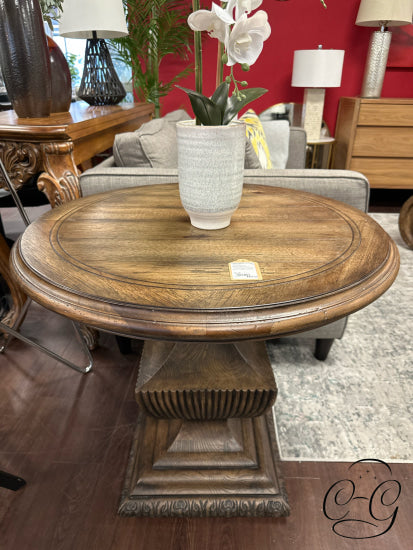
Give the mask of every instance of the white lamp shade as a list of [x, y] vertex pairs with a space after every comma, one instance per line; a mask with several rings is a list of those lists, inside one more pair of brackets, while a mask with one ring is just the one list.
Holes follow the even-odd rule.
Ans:
[[60, 36], [71, 38], [92, 38], [95, 30], [98, 38], [115, 38], [125, 36], [128, 34], [122, 0], [64, 0], [63, 5], [63, 9], [60, 20], [59, 31]]
[[311, 88], [312, 87], [318, 88], [339, 87], [341, 84], [341, 79], [345, 50], [319, 49], [309, 50], [298, 50], [294, 52], [294, 56], [292, 80], [292, 86], [297, 87]]
[[413, 0], [361, 0], [358, 13], [356, 20], [356, 25], [369, 27], [392, 26], [400, 26], [412, 23], [413, 7]]

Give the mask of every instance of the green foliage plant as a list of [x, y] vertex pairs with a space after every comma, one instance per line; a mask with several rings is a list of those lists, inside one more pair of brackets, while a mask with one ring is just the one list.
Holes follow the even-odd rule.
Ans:
[[79, 71], [76, 65], [77, 57], [77, 55], [72, 53], [67, 53], [66, 55], [66, 59], [68, 63], [69, 68], [72, 82], [72, 85], [75, 84], [79, 77]]
[[131, 67], [133, 86], [139, 100], [154, 103], [156, 117], [160, 117], [160, 98], [168, 94], [177, 81], [191, 73], [194, 68], [189, 64], [168, 81], [162, 80], [160, 76], [160, 65], [167, 56], [173, 56], [185, 60], [189, 58], [192, 34], [186, 22], [191, 8], [190, 3], [186, 0], [124, 0], [124, 6], [127, 13], [128, 36], [110, 40], [113, 57]]
[[51, 31], [53, 30], [52, 20], [58, 20], [63, 10], [63, 0], [39, 0], [41, 11], [43, 16], [43, 20], [47, 23]]

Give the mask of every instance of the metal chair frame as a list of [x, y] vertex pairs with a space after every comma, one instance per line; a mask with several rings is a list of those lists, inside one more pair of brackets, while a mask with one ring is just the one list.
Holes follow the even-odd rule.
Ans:
[[[0, 332], [4, 332], [8, 334], [12, 337], [7, 339], [4, 344], [0, 347], [0, 353], [4, 353], [10, 342], [13, 337], [18, 339], [40, 351], [46, 354], [65, 365], [81, 373], [85, 374], [91, 370], [93, 365], [93, 358], [84, 340], [78, 325], [76, 322], [72, 321], [72, 324], [77, 335], [84, 353], [87, 358], [88, 364], [84, 367], [76, 364], [35, 341], [21, 334], [18, 330], [32, 301], [29, 297], [27, 299], [20, 314], [13, 327], [11, 327], [0, 321]], [[25, 225], [27, 227], [31, 222], [12, 183], [6, 170], [0, 159], [0, 172], [13, 199]]]

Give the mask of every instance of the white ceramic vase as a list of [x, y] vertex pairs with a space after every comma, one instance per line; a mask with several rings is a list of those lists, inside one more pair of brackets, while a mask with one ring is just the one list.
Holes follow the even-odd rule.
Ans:
[[236, 121], [224, 126], [197, 126], [193, 120], [178, 122], [176, 126], [178, 149], [178, 176], [180, 197], [183, 206], [190, 218], [191, 224], [197, 228], [211, 230], [227, 227], [230, 223], [232, 214], [236, 211], [242, 196], [246, 134], [244, 123]]

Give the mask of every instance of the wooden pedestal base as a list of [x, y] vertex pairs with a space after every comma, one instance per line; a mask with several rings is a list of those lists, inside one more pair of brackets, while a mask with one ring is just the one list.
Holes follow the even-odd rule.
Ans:
[[[196, 517], [219, 516], [284, 516], [290, 514], [287, 498], [277, 466], [279, 460], [271, 409], [276, 393], [276, 387], [264, 344], [251, 342], [244, 344], [145, 344], [136, 392], [140, 410], [119, 511], [123, 516], [183, 516]], [[234, 412], [229, 419], [224, 413], [225, 410]], [[264, 399], [266, 414], [259, 405]], [[188, 418], [189, 411], [193, 411], [194, 418]], [[175, 418], [181, 409], [181, 418]]]
[[[131, 452], [124, 489], [118, 513], [125, 516], [171, 517], [175, 516], [198, 517], [219, 516], [276, 517], [289, 515], [288, 499], [277, 467], [278, 457], [271, 410], [265, 415], [252, 419], [231, 419], [221, 422], [210, 422], [201, 427], [199, 422], [156, 420], [140, 412]], [[207, 439], [199, 436], [209, 431], [219, 437]], [[199, 434], [197, 439], [190, 439], [195, 431]], [[180, 448], [193, 446], [192, 452]]]

